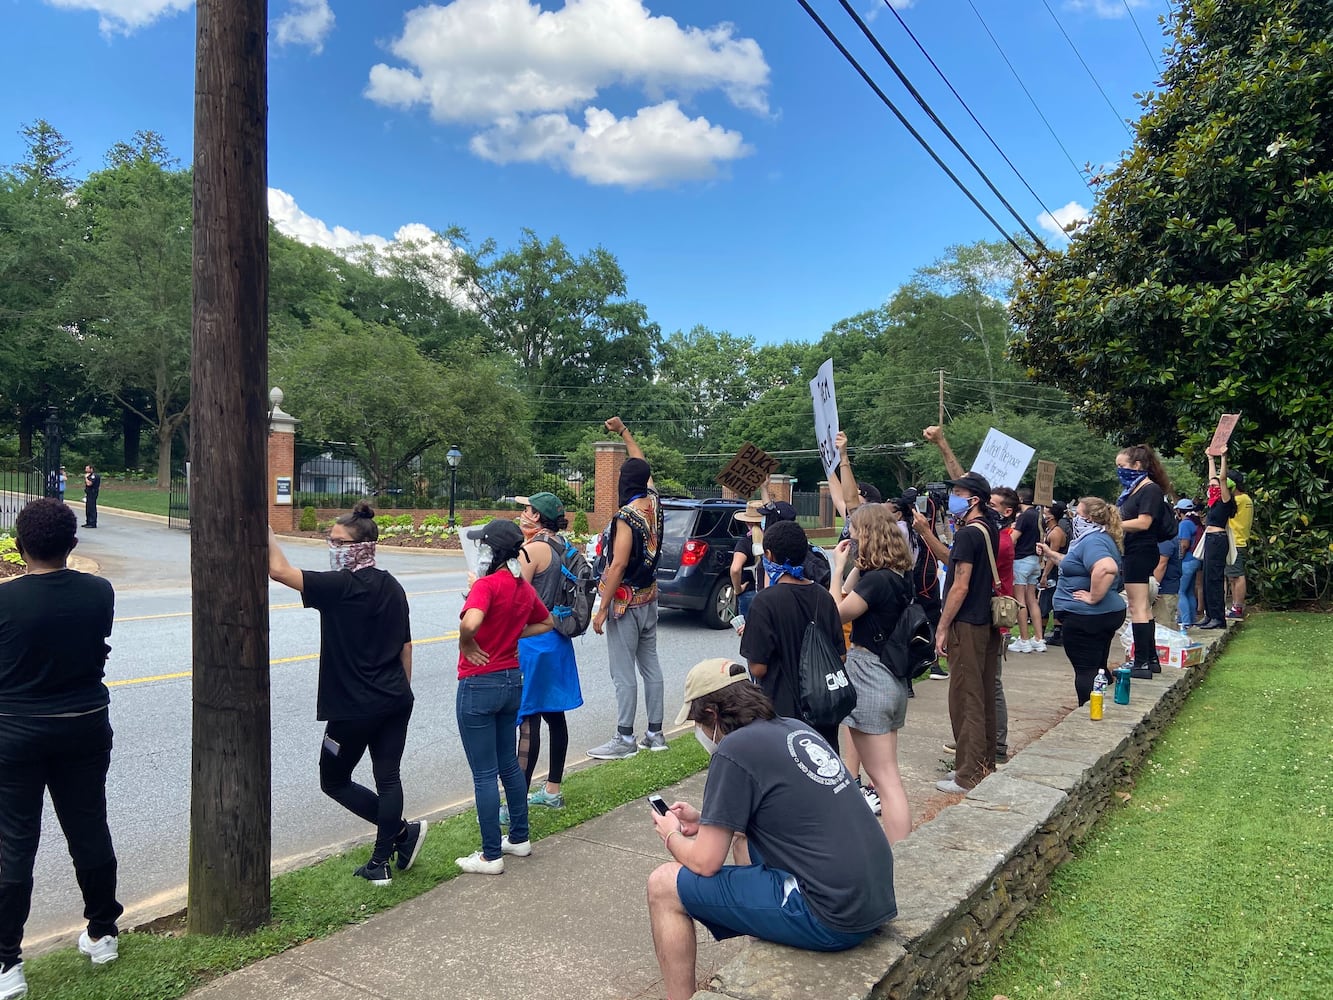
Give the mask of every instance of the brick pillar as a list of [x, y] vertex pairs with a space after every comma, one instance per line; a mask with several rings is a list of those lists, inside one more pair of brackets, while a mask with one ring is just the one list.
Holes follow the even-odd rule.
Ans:
[[[281, 389], [275, 387], [270, 394], [272, 406], [269, 423], [266, 487], [268, 498], [268, 521], [275, 531], [294, 531], [299, 521], [299, 512], [295, 504], [296, 479], [294, 438], [297, 419], [282, 410], [280, 405], [284, 398]], [[279, 480], [284, 480], [288, 489], [285, 495], [286, 503], [278, 503]]]
[[780, 474], [774, 474], [769, 477], [768, 486], [770, 499], [774, 501], [782, 501], [790, 504], [792, 500], [794, 477]]
[[619, 508], [618, 497], [618, 474], [627, 457], [627, 448], [622, 441], [594, 441], [595, 461], [594, 486], [594, 517], [598, 527], [606, 525]]
[[746, 499], [747, 501], [750, 497], [742, 497], [735, 491], [726, 486], [722, 486], [722, 499], [729, 500]]
[[819, 481], [819, 527], [824, 528], [831, 528], [834, 524], [834, 511], [828, 480]]

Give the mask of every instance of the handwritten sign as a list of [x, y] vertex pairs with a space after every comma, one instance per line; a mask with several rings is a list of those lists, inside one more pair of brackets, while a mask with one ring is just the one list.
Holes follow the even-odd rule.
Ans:
[[474, 574], [479, 573], [480, 540], [484, 525], [460, 527], [458, 534], [468, 571]]
[[275, 505], [292, 505], [293, 501], [292, 484], [292, 477], [275, 477], [275, 497], [274, 501]]
[[1220, 456], [1225, 450], [1239, 419], [1240, 413], [1223, 414], [1220, 419], [1211, 442], [1206, 450], [1206, 454], [1213, 456]]
[[1053, 496], [1055, 476], [1057, 463], [1044, 460], [1037, 460], [1037, 467], [1033, 502], [1035, 506], [1047, 507], [1051, 506], [1054, 500]]
[[815, 378], [810, 383], [814, 409], [815, 429], [821, 461], [828, 479], [835, 480], [840, 462], [840, 454], [834, 443], [839, 427], [833, 376], [833, 363], [831, 357], [821, 365]]
[[779, 461], [748, 441], [742, 448], [716, 477], [716, 482], [742, 497], [748, 497], [778, 469]]
[[986, 478], [992, 487], [1005, 486], [1015, 489], [1035, 454], [1034, 449], [1002, 433], [991, 427], [971, 468]]

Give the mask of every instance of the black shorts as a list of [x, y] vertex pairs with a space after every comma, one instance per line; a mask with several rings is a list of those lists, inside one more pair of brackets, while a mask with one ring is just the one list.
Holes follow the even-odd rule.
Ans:
[[1146, 584], [1157, 566], [1160, 556], [1156, 546], [1148, 547], [1126, 548], [1123, 560], [1123, 579], [1125, 584]]

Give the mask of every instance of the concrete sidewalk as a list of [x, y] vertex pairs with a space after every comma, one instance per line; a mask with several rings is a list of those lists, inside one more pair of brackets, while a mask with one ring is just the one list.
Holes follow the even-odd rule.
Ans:
[[[530, 859], [507, 858], [503, 877], [463, 875], [366, 922], [224, 977], [190, 995], [200, 1000], [351, 1000], [456, 997], [487, 998], [663, 998], [644, 899], [647, 875], [666, 858], [642, 803], [632, 802], [585, 824], [535, 843]], [[900, 766], [917, 826], [960, 799], [934, 790], [952, 760], [941, 745], [951, 737], [946, 702], [947, 681], [920, 681], [900, 737]], [[1075, 706], [1071, 669], [1063, 652], [1054, 646], [1045, 654], [1010, 655], [1003, 669], [1010, 717], [1010, 754], [1016, 753], [1058, 722]], [[700, 929], [699, 976], [701, 982], [739, 951], [745, 938], [718, 944]], [[699, 803], [705, 776], [698, 774], [663, 795]]]

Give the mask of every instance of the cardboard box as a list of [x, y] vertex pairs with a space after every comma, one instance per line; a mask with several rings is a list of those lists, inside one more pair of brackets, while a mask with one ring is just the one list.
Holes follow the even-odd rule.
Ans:
[[1183, 668], [1197, 666], [1202, 663], [1204, 650], [1203, 645], [1199, 643], [1192, 643], [1190, 646], [1171, 650], [1170, 658], [1161, 660], [1164, 664], [1177, 668]]

